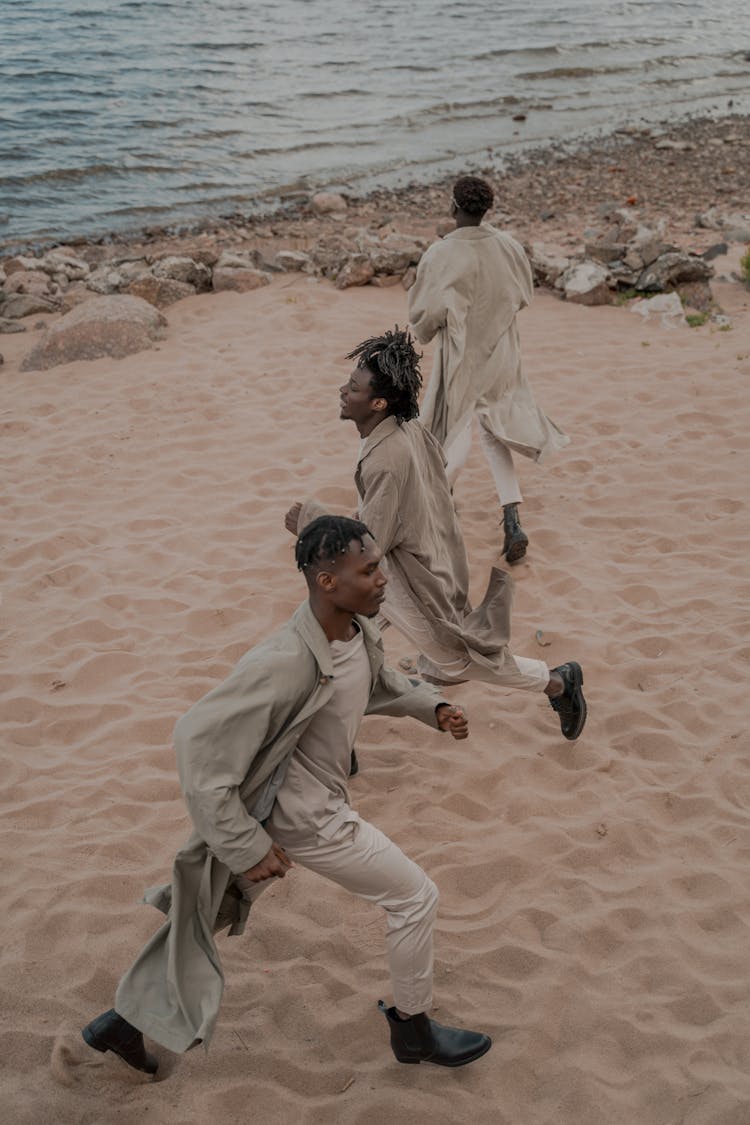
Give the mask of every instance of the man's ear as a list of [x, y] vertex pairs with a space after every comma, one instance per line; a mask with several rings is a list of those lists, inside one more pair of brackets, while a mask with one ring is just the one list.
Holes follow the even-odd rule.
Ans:
[[371, 400], [371, 405], [374, 410], [378, 411], [382, 411], [388, 409], [388, 402], [385, 398], [379, 397]]
[[322, 593], [329, 593], [336, 587], [337, 583], [336, 575], [328, 571], [320, 570], [315, 577], [315, 581]]

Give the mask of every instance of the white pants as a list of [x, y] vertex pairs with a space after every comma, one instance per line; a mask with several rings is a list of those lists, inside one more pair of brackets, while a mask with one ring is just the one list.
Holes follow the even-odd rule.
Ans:
[[472, 431], [475, 418], [479, 428], [480, 442], [491, 471], [501, 505], [523, 502], [519, 484], [516, 476], [512, 455], [508, 446], [487, 429], [479, 415], [473, 415], [450, 444], [444, 448], [446, 459], [446, 473], [451, 489], [468, 458], [471, 447]]
[[547, 664], [542, 661], [513, 655], [508, 651], [501, 667], [495, 674], [471, 662], [466, 654], [457, 654], [456, 649], [448, 649], [436, 639], [428, 621], [400, 576], [389, 568], [385, 600], [377, 622], [381, 628], [390, 623], [413, 644], [419, 653], [418, 671], [443, 681], [460, 680], [478, 680], [520, 690], [543, 692], [549, 683], [550, 673]]
[[[409, 1015], [429, 1010], [432, 1005], [433, 949], [433, 930], [438, 901], [438, 891], [431, 879], [386, 836], [367, 821], [359, 820], [343, 824], [329, 840], [315, 837], [301, 845], [297, 839], [285, 842], [283, 831], [274, 831], [273, 813], [265, 827], [273, 840], [285, 849], [294, 862], [328, 879], [361, 898], [380, 906], [386, 911], [387, 923], [386, 947], [392, 980], [393, 1002], [399, 1010]], [[243, 876], [236, 876], [236, 883], [248, 901], [253, 902], [274, 879], [253, 884]]]

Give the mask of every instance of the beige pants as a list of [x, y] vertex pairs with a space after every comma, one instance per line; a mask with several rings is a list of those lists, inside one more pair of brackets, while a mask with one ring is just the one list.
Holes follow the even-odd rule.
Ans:
[[[385, 910], [387, 919], [387, 952], [392, 981], [393, 1001], [397, 1008], [409, 1015], [429, 1010], [432, 1004], [433, 946], [433, 930], [438, 900], [438, 891], [433, 881], [386, 836], [371, 824], [361, 819], [343, 824], [331, 839], [313, 838], [301, 845], [296, 838], [285, 839], [283, 832], [274, 832], [273, 814], [265, 826], [273, 840], [284, 848], [294, 862], [328, 879], [361, 898], [380, 906]], [[236, 877], [236, 883], [246, 899], [252, 903], [275, 879], [253, 884], [242, 875]]]
[[508, 652], [507, 657], [498, 673], [493, 674], [472, 663], [465, 655], [457, 655], [456, 650], [444, 648], [435, 637], [429, 623], [398, 573], [389, 568], [385, 601], [377, 622], [381, 629], [390, 623], [413, 644], [420, 654], [418, 661], [418, 672], [448, 682], [455, 680], [478, 680], [520, 690], [543, 692], [550, 680], [549, 668], [545, 662], [513, 655]]
[[501, 505], [523, 502], [518, 480], [515, 471], [512, 455], [509, 447], [485, 427], [480, 416], [475, 414], [444, 451], [446, 458], [446, 475], [452, 489], [469, 455], [475, 416], [478, 425], [481, 445], [491, 471]]

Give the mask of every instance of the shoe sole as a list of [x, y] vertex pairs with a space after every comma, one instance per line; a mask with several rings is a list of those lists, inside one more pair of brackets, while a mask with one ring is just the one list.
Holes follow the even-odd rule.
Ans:
[[419, 1064], [423, 1062], [451, 1068], [455, 1068], [463, 1066], [475, 1061], [483, 1056], [488, 1052], [492, 1045], [492, 1039], [487, 1037], [488, 1041], [482, 1048], [469, 1057], [458, 1061], [452, 1062], [448, 1061], [442, 1062], [437, 1062], [433, 1059], [407, 1058], [396, 1056], [397, 1062], [405, 1064]]
[[564, 734], [565, 739], [572, 741], [577, 739], [582, 732], [586, 722], [587, 716], [587, 706], [585, 698], [582, 691], [583, 679], [583, 673], [581, 667], [575, 662], [570, 662], [574, 673], [574, 689], [572, 695], [572, 700], [573, 704], [579, 707], [579, 720], [572, 733]]
[[528, 538], [524, 536], [512, 543], [505, 554], [507, 564], [513, 565], [525, 557], [528, 545]]

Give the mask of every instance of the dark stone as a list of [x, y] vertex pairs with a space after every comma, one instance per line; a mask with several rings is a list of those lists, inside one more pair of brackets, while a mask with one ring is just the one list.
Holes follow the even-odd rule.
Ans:
[[720, 256], [725, 255], [728, 251], [728, 244], [724, 242], [714, 244], [703, 252], [701, 256], [705, 261], [711, 261]]

